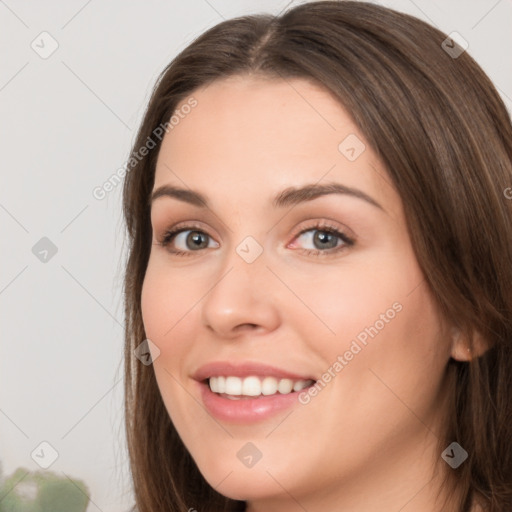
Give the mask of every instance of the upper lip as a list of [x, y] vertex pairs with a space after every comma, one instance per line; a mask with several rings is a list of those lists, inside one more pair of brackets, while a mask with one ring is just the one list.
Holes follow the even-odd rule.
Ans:
[[198, 381], [203, 381], [213, 376], [233, 376], [242, 377], [254, 376], [273, 377], [277, 379], [306, 380], [317, 380], [309, 375], [300, 374], [262, 363], [248, 361], [239, 363], [223, 361], [218, 361], [206, 364], [202, 366], [194, 373], [193, 378]]

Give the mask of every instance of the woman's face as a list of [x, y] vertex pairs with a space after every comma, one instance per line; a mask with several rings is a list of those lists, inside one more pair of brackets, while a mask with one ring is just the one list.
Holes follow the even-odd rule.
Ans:
[[[304, 80], [271, 81], [260, 78], [232, 77], [193, 92], [197, 106], [179, 109], [181, 116], [164, 138], [157, 162], [152, 207], [153, 244], [142, 291], [142, 311], [146, 335], [160, 351], [153, 350], [155, 376], [169, 416], [207, 482], [223, 495], [267, 506], [289, 503], [307, 508], [315, 503], [355, 503], [370, 481], [382, 488], [381, 505], [386, 501], [386, 489], [399, 486], [406, 503], [428, 480], [427, 470], [440, 458], [435, 445], [443, 424], [442, 387], [452, 344], [416, 260], [407, 231], [402, 204], [384, 168], [342, 106], [327, 91]], [[162, 244], [168, 230], [183, 229]], [[194, 198], [200, 193], [206, 204]], [[173, 195], [171, 188], [184, 190]]]

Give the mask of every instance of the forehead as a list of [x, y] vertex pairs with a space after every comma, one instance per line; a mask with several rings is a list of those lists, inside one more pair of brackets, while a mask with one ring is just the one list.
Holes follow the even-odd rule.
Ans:
[[[340, 102], [327, 90], [318, 84], [302, 79], [272, 80], [260, 77], [236, 76], [214, 82], [193, 92], [191, 96], [197, 101], [197, 105], [179, 117], [179, 121], [164, 137], [158, 159], [155, 177], [155, 188], [168, 183], [203, 190], [208, 196], [221, 198], [226, 191], [235, 189], [246, 196], [270, 196], [287, 187], [328, 180], [338, 181], [349, 187], [357, 187], [372, 195], [381, 203], [392, 201], [397, 197], [382, 197], [393, 193], [382, 189], [390, 183], [380, 163], [355, 124]], [[177, 106], [177, 113], [190, 97]]]
[[[358, 131], [342, 106], [327, 89], [303, 79], [273, 80], [257, 76], [236, 76], [216, 81], [192, 93], [198, 104], [172, 131], [167, 142], [175, 151], [183, 142], [193, 144], [201, 150], [220, 153], [225, 157], [236, 153], [236, 149], [243, 147], [250, 157], [262, 147], [273, 157], [282, 153], [289, 154], [291, 149], [307, 157], [314, 157], [319, 152], [338, 153], [337, 145], [332, 144], [340, 134]], [[233, 150], [227, 154], [223, 151], [227, 145]], [[175, 110], [180, 111], [187, 98]], [[193, 134], [194, 142], [189, 138]], [[259, 158], [266, 156], [260, 153]]]

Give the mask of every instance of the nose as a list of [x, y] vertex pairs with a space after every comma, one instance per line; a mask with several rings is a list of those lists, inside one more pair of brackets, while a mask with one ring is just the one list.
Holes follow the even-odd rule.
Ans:
[[262, 333], [269, 332], [277, 328], [280, 322], [279, 301], [277, 289], [278, 281], [266, 265], [266, 261], [263, 253], [254, 261], [248, 264], [233, 248], [223, 262], [222, 266], [212, 280], [209, 291], [201, 302], [202, 306], [201, 318], [206, 328], [214, 332], [219, 338], [232, 339], [246, 332]]

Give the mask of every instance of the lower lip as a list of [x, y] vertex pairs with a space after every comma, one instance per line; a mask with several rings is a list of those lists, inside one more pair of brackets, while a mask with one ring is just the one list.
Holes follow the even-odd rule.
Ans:
[[203, 403], [207, 409], [214, 417], [223, 421], [240, 424], [248, 424], [264, 420], [299, 403], [298, 398], [300, 393], [307, 391], [309, 387], [297, 392], [293, 392], [286, 394], [264, 395], [254, 398], [242, 398], [238, 400], [231, 400], [211, 391], [209, 385], [204, 382], [198, 382]]

